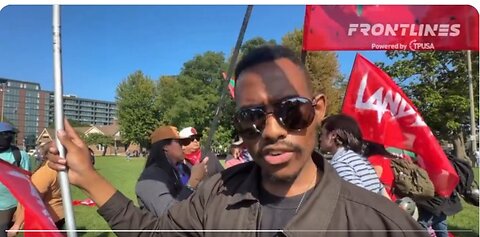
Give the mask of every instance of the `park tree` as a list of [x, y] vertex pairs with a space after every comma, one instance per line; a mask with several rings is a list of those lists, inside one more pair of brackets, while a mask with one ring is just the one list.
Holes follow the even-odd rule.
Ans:
[[[196, 55], [193, 59], [186, 62], [178, 76], [161, 76], [157, 84], [157, 89], [158, 97], [156, 101], [158, 106], [161, 120], [160, 124], [169, 124], [177, 126], [180, 129], [184, 127], [191, 126], [195, 127], [198, 131], [206, 135], [220, 97], [221, 87], [223, 81], [222, 72], [226, 71], [227, 67], [223, 53], [209, 51], [200, 55]], [[228, 117], [223, 116], [220, 122], [221, 125], [228, 124], [226, 127], [227, 133], [233, 134], [233, 127], [231, 124], [231, 115]], [[231, 98], [225, 98], [231, 103]]]
[[159, 112], [156, 101], [156, 91], [155, 82], [145, 75], [140, 71], [136, 71], [128, 76], [127, 78], [118, 85], [116, 92], [116, 101], [118, 113], [118, 120], [123, 141], [125, 144], [136, 143], [142, 147], [149, 146], [149, 137], [151, 133], [159, 123]]
[[84, 141], [89, 145], [100, 145], [103, 149], [102, 157], [103, 156], [105, 156], [106, 152], [108, 147], [114, 144], [114, 140], [113, 137], [109, 136], [99, 133], [93, 133], [84, 136]]
[[[318, 52], [307, 52], [306, 56], [305, 65], [310, 78], [312, 82], [314, 94], [318, 94], [321, 93], [325, 95], [327, 99], [327, 114], [334, 114], [340, 112], [345, 91], [345, 85], [344, 77], [340, 72], [336, 53], [332, 51], [322, 51]], [[298, 53], [299, 58], [300, 57], [302, 48], [303, 36], [303, 31], [296, 29], [294, 31], [286, 34], [282, 39], [282, 44], [287, 47]]]
[[[376, 63], [381, 67], [399, 84], [418, 109], [427, 124], [438, 138], [454, 145], [454, 151], [458, 157], [466, 158], [465, 140], [471, 132], [470, 121], [469, 92], [466, 61], [466, 56], [465, 52], [457, 51], [430, 51], [426, 52], [410, 51], [387, 51], [386, 54], [389, 59], [394, 60], [390, 66], [383, 63]], [[474, 91], [478, 92], [478, 51], [473, 54], [473, 73]]]

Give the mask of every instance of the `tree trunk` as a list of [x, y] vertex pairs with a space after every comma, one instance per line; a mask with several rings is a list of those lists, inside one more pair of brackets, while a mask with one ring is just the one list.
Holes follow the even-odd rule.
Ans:
[[457, 158], [467, 161], [471, 166], [471, 162], [472, 162], [468, 156], [467, 155], [465, 149], [465, 145], [463, 137], [463, 131], [458, 132], [460, 133], [454, 135], [453, 138], [454, 153]]
[[104, 150], [103, 148], [102, 156], [105, 156], [106, 154], [106, 152], [108, 148], [108, 146], [103, 146]]

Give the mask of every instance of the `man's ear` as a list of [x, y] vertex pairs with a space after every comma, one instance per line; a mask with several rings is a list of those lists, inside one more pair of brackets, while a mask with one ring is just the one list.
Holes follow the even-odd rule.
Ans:
[[316, 126], [320, 126], [322, 121], [323, 121], [326, 111], [326, 99], [325, 95], [321, 94], [318, 95], [314, 97], [314, 101], [315, 107], [314, 105], [315, 113], [315, 123], [318, 125]]

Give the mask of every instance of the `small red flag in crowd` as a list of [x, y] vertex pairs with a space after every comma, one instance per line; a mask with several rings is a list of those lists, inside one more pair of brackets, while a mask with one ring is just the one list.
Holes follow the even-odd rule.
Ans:
[[[235, 82], [234, 78], [230, 78], [228, 86], [229, 91], [232, 98], [236, 97], [234, 95]], [[227, 76], [225, 72], [222, 72], [222, 77], [223, 75], [224, 80], [227, 80]]]
[[362, 56], [357, 54], [348, 85], [343, 105], [342, 112], [355, 118], [361, 129], [364, 139], [389, 146], [412, 151], [418, 155], [418, 164], [427, 171], [435, 187], [436, 193], [441, 196], [448, 197], [453, 191], [458, 182], [459, 178], [440, 145], [414, 105], [404, 93], [386, 73]]

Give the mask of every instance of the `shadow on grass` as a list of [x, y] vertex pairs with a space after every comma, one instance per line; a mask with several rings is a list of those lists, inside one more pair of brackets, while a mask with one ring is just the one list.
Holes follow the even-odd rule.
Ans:
[[473, 230], [467, 230], [463, 229], [460, 227], [453, 225], [448, 225], [448, 231], [452, 233], [455, 237], [478, 237], [479, 235], [480, 234]]

